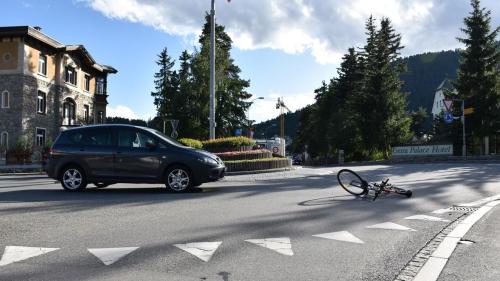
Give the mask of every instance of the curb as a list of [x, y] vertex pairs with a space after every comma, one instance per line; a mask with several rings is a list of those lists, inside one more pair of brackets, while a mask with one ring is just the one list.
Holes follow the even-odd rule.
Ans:
[[291, 171], [297, 169], [293, 167], [286, 167], [284, 168], [280, 168], [264, 170], [245, 171], [227, 172], [226, 171], [226, 176], [231, 176], [244, 175], [255, 174], [270, 173], [286, 171]]
[[414, 281], [434, 281], [438, 279], [442, 271], [445, 267], [450, 257], [454, 251], [458, 243], [463, 237], [472, 227], [477, 222], [487, 213], [500, 203], [500, 201], [491, 201], [480, 208], [468, 216], [463, 220], [457, 224], [451, 232], [447, 234], [417, 274], [413, 280]]

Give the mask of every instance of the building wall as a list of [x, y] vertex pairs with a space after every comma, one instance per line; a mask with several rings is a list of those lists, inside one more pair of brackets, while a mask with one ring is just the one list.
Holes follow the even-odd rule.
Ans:
[[2, 38], [0, 41], [0, 74], [12, 74], [22, 72], [23, 56], [24, 53], [22, 48], [23, 46], [21, 38]]
[[2, 75], [0, 81], [0, 92], [7, 90], [9, 93], [10, 100], [9, 102], [10, 108], [0, 108], [0, 133], [6, 131], [9, 137], [8, 141], [10, 147], [15, 144], [17, 137], [21, 134], [22, 130], [23, 97], [23, 91], [22, 82], [23, 75], [19, 74], [13, 74], [9, 75]]
[[[0, 93], [7, 90], [10, 98], [10, 108], [0, 109], [0, 133], [7, 131], [9, 138], [8, 143], [11, 148], [20, 137], [26, 137], [29, 142], [36, 143], [36, 128], [44, 128], [46, 132], [46, 140], [54, 140], [60, 132], [63, 121], [63, 103], [68, 97], [75, 102], [76, 124], [84, 123], [84, 105], [89, 105], [89, 124], [94, 123], [97, 111], [103, 111], [105, 117], [106, 105], [106, 100], [104, 96], [99, 96], [99, 102], [96, 102], [95, 94], [96, 86], [96, 76], [100, 75], [105, 78], [107, 74], [101, 74], [91, 67], [87, 66], [83, 67], [78, 55], [59, 52], [39, 42], [21, 38], [2, 38], [0, 42]], [[65, 82], [65, 68], [68, 64], [74, 66], [77, 72], [77, 86]], [[44, 114], [37, 113], [38, 90], [46, 93], [46, 110]], [[39, 73], [38, 65], [40, 52], [47, 56], [47, 76]], [[89, 91], [85, 91], [85, 85], [84, 81], [85, 73], [91, 77]], [[35, 151], [40, 151], [42, 147], [34, 147]], [[8, 59], [2, 59], [7, 52]]]

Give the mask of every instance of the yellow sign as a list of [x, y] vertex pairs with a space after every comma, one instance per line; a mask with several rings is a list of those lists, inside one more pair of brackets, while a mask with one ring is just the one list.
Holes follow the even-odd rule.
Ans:
[[464, 111], [464, 115], [468, 115], [474, 113], [474, 108], [470, 107], [472, 108], [465, 108]]

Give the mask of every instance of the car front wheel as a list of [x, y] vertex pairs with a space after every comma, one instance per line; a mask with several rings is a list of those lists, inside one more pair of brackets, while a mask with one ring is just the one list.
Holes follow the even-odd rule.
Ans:
[[168, 169], [166, 173], [165, 180], [166, 187], [170, 190], [174, 192], [183, 192], [189, 189], [192, 185], [192, 178], [190, 172], [185, 167], [181, 166], [175, 166]]
[[77, 166], [69, 166], [65, 168], [64, 168], [61, 174], [61, 179], [60, 179], [62, 187], [66, 190], [69, 191], [79, 191], [84, 190], [87, 184], [86, 177], [84, 172], [83, 169]]

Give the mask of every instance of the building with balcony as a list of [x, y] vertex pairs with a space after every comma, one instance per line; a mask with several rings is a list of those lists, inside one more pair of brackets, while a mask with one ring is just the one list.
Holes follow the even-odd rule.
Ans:
[[41, 32], [40, 27], [20, 26], [0, 27], [0, 147], [12, 147], [20, 137], [33, 144], [34, 150], [40, 150], [49, 139], [54, 140], [62, 128], [69, 126], [77, 126], [89, 124], [104, 123], [106, 116], [107, 94], [107, 80], [108, 74], [118, 72], [113, 67], [97, 63], [83, 45], [65, 45]]

